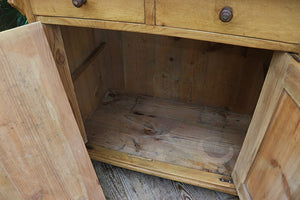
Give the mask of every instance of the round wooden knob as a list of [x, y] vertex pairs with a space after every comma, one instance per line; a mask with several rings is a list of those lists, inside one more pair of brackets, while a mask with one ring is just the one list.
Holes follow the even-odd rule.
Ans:
[[72, 0], [72, 2], [75, 7], [79, 8], [84, 4], [85, 4], [87, 0]]
[[224, 7], [221, 11], [219, 15], [220, 20], [223, 22], [227, 22], [231, 21], [231, 20], [233, 17], [233, 11], [231, 7]]

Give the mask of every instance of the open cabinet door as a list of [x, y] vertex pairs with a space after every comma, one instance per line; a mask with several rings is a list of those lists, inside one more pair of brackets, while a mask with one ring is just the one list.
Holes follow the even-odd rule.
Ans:
[[264, 85], [245, 140], [239, 156], [232, 174], [235, 186], [241, 199], [248, 199], [257, 200], [268, 199], [273, 200], [278, 199], [282, 200], [287, 199], [300, 199], [300, 64], [298, 59], [286, 53], [275, 53], [272, 60]]
[[0, 33], [0, 160], [0, 199], [7, 200], [31, 199], [38, 200], [44, 199], [51, 200], [94, 200], [105, 199], [101, 188], [81, 136], [61, 81], [41, 23], [36, 23]]

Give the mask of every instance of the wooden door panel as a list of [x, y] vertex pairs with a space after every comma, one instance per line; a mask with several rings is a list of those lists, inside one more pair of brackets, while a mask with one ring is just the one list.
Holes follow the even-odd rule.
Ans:
[[300, 130], [299, 126], [300, 120], [300, 63], [289, 54], [279, 52], [274, 54], [260, 97], [239, 156], [233, 171], [232, 176], [239, 195], [241, 199], [300, 199]]
[[58, 199], [105, 199], [82, 139], [61, 81], [41, 23], [35, 23], [15, 29], [0, 33], [0, 66], [1, 70], [0, 77], [0, 142], [0, 199]]
[[299, 159], [300, 151], [300, 108], [285, 91], [279, 103], [278, 109], [274, 114], [271, 122], [254, 164], [253, 164], [252, 168], [245, 183], [248, 191], [253, 200], [258, 199], [298, 199], [295, 197], [300, 197], [300, 157]]

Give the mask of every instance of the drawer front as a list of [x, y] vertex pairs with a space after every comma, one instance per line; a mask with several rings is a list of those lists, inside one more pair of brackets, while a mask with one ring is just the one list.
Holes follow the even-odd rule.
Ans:
[[51, 16], [70, 17], [81, 18], [96, 19], [117, 21], [130, 22], [140, 23], [144, 23], [144, 0], [127, 0], [129, 1], [121, 0], [87, 0], [85, 4], [78, 8], [73, 5], [72, 0], [31, 0], [31, 3], [33, 14], [37, 15], [46, 16]]
[[[237, 35], [272, 40], [293, 43], [300, 43], [300, 1], [298, 0], [244, 0], [232, 0], [228, 1], [220, 0], [166, 0], [156, 0], [156, 25], [175, 27], [192, 29], [213, 32]], [[233, 16], [230, 22], [222, 22], [219, 17], [221, 10], [225, 7], [232, 7]]]

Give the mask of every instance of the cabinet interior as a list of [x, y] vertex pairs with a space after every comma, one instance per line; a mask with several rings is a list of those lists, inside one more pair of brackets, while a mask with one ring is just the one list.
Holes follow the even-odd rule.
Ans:
[[[99, 155], [93, 158], [103, 161], [136, 170], [177, 180], [182, 180], [183, 175], [191, 170], [190, 180], [184, 179], [183, 181], [196, 185], [204, 186], [196, 182], [197, 177], [195, 173], [206, 172], [205, 176], [211, 176], [212, 182], [223, 181], [225, 186], [215, 182], [215, 186], [210, 188], [232, 193], [234, 187], [230, 177], [241, 147], [261, 90], [271, 59], [272, 51], [180, 38], [137, 33], [70, 27], [62, 27], [62, 33], [76, 95], [88, 138], [87, 147], [102, 154], [109, 152], [115, 155], [114, 159], [105, 159]], [[160, 174], [169, 169], [172, 171], [164, 175]], [[152, 162], [151, 166], [145, 166], [144, 162]], [[156, 166], [155, 161], [160, 163], [161, 168]], [[179, 166], [174, 171], [170, 169], [174, 166]], [[125, 154], [127, 161], [121, 162]]]

